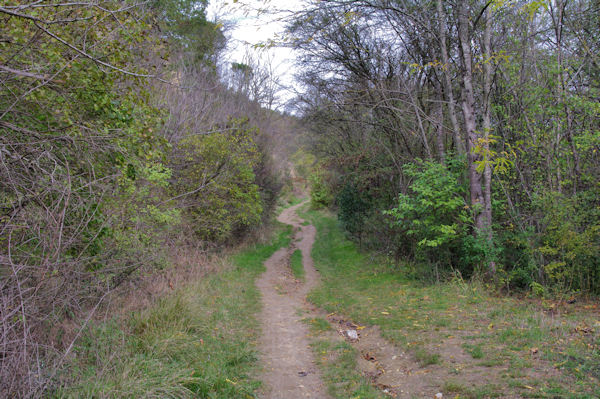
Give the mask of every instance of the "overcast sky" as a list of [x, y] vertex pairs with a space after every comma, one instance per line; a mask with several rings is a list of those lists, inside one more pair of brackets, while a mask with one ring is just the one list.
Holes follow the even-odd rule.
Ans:
[[[271, 11], [277, 9], [296, 10], [300, 9], [302, 0], [240, 0], [235, 3], [231, 0], [210, 0], [207, 18], [228, 24], [234, 24], [228, 34], [228, 47], [226, 53], [226, 59], [230, 62], [245, 62], [248, 52], [255, 58], [261, 57], [263, 60], [272, 59], [272, 64], [284, 87], [293, 86], [294, 62], [294, 53], [291, 49], [282, 47], [272, 47], [268, 49], [255, 49], [255, 45], [275, 40], [283, 33], [284, 25], [281, 19], [282, 14], [262, 13], [258, 11], [267, 9]], [[293, 91], [281, 92], [282, 99], [288, 100], [293, 97]]]

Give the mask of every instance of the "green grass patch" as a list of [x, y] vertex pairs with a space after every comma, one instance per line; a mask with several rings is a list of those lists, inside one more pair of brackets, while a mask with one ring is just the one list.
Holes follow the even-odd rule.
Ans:
[[271, 242], [252, 246], [232, 256], [229, 267], [174, 292], [140, 313], [134, 314], [124, 323], [111, 322], [89, 328], [74, 350], [76, 355], [68, 375], [64, 376], [64, 386], [55, 392], [55, 397], [77, 398], [253, 398], [261, 383], [255, 378], [258, 365], [255, 345], [260, 327], [255, 316], [260, 310], [260, 297], [254, 281], [264, 270], [263, 262], [278, 249], [289, 244], [291, 229], [287, 226], [279, 225]]
[[323, 372], [322, 378], [327, 385], [329, 394], [336, 399], [360, 398], [363, 399], [382, 399], [387, 397], [371, 385], [369, 381], [356, 370], [356, 364], [357, 352], [351, 345], [344, 341], [338, 342], [327, 340], [318, 340], [312, 344], [317, 363]]
[[461, 383], [457, 381], [453, 380], [449, 380], [444, 383], [443, 387], [443, 391], [447, 393], [458, 393], [458, 394], [467, 392], [468, 388]]
[[296, 205], [307, 199], [304, 197], [298, 197], [290, 193], [287, 195], [279, 198], [277, 203], [276, 214], [280, 213], [283, 209]]
[[[379, 325], [383, 336], [409, 351], [423, 364], [443, 363], [446, 359], [428, 350], [444, 344], [451, 337], [471, 355], [473, 366], [480, 365], [498, 369], [496, 379], [480, 389], [470, 389], [470, 396], [532, 396], [531, 388], [511, 386], [510, 381], [517, 382], [535, 365], [564, 371], [558, 377], [552, 372], [539, 372], [540, 384], [539, 397], [551, 397], [549, 387], [553, 383], [552, 396], [582, 398], [600, 397], [599, 367], [600, 357], [598, 332], [590, 333], [582, 327], [598, 324], [595, 304], [564, 309], [558, 316], [546, 312], [544, 305], [541, 301], [494, 295], [482, 283], [457, 280], [429, 285], [409, 277], [414, 274], [413, 267], [396, 266], [387, 259], [359, 251], [356, 245], [347, 239], [334, 216], [325, 212], [305, 209], [301, 217], [311, 221], [318, 231], [312, 254], [316, 268], [321, 272], [322, 284], [309, 294], [309, 300], [329, 312], [336, 312], [361, 325]], [[469, 369], [461, 369], [461, 375], [468, 373]], [[507, 368], [512, 371], [504, 377]]]
[[470, 344], [464, 343], [463, 346], [464, 350], [471, 355], [473, 359], [483, 359], [484, 357], [484, 353], [481, 344]]
[[442, 390], [443, 392], [451, 394], [451, 397], [465, 399], [485, 399], [502, 397], [498, 393], [499, 387], [492, 385], [484, 385], [474, 388], [468, 387], [459, 381], [453, 380], [449, 380], [444, 383]]
[[304, 281], [305, 278], [304, 273], [305, 273], [302, 261], [303, 261], [302, 256], [302, 252], [297, 248], [292, 254], [290, 258], [290, 267], [295, 278], [299, 280]]
[[328, 331], [332, 329], [331, 326], [328, 321], [322, 318], [318, 317], [314, 318], [304, 319], [304, 321], [308, 324], [312, 334], [315, 335]]
[[487, 358], [482, 360], [481, 362], [477, 363], [478, 365], [486, 367], [495, 367], [503, 365], [506, 362], [500, 357], [496, 357], [494, 358]]
[[424, 367], [430, 365], [439, 364], [441, 360], [440, 354], [434, 353], [427, 349], [422, 347], [418, 347], [420, 348], [414, 349], [414, 354], [415, 358], [420, 365]]
[[303, 197], [297, 197], [293, 195], [289, 198], [288, 202], [289, 206], [293, 206], [298, 204], [305, 200], [307, 198]]

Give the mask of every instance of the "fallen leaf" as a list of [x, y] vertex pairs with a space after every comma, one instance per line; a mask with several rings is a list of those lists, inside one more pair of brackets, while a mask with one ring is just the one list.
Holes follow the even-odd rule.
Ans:
[[554, 365], [555, 368], [559, 368], [566, 364], [568, 362], [566, 361], [562, 361], [564, 362], [556, 363]]
[[580, 325], [582, 326], [577, 326], [575, 329], [576, 332], [586, 335], [586, 334], [590, 334], [594, 333], [594, 330], [591, 328], [584, 325]]

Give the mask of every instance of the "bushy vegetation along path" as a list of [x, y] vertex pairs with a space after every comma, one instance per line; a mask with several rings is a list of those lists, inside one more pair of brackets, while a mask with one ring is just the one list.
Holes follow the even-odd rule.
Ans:
[[312, 225], [302, 225], [303, 221], [296, 216], [296, 209], [303, 204], [299, 204], [283, 211], [278, 218], [280, 222], [292, 225], [296, 231], [294, 244], [302, 253], [305, 281], [302, 285], [291, 275], [287, 264], [293, 248], [283, 248], [273, 254], [265, 263], [266, 271], [256, 283], [262, 294], [263, 306], [261, 317], [264, 332], [261, 341], [261, 350], [265, 371], [263, 378], [265, 385], [263, 397], [276, 399], [291, 398], [326, 398], [325, 388], [318, 373], [309, 345], [307, 325], [302, 322], [299, 310], [305, 307], [305, 299], [307, 292], [315, 286], [319, 276], [314, 268], [310, 254], [316, 231]]
[[[581, 299], [574, 302], [508, 296], [492, 291], [478, 281], [465, 281], [459, 278], [434, 284], [411, 276], [411, 264], [394, 265], [390, 260], [360, 250], [356, 244], [348, 240], [335, 215], [325, 211], [300, 210], [299, 214], [314, 225], [317, 231], [312, 257], [321, 282], [308, 296], [309, 303], [325, 311], [309, 321], [315, 354], [330, 394], [335, 398], [381, 399], [385, 396], [368, 386], [369, 382], [397, 399], [432, 398], [439, 392], [446, 398], [480, 399], [489, 398], [548, 398], [583, 399], [600, 398], [599, 365], [600, 324], [598, 301]], [[347, 331], [353, 328], [358, 332], [358, 340], [339, 343], [340, 330]]]

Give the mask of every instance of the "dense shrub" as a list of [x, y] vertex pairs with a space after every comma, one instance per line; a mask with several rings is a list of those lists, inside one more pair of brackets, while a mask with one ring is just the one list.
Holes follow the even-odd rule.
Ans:
[[310, 201], [312, 208], [317, 209], [330, 206], [333, 201], [333, 197], [330, 188], [326, 182], [325, 171], [320, 168], [316, 168], [309, 177], [310, 189]]
[[429, 263], [466, 268], [460, 256], [470, 231], [472, 220], [464, 199], [465, 188], [459, 183], [459, 175], [456, 169], [433, 161], [428, 161], [417, 164], [411, 163], [404, 165], [404, 172], [412, 181], [406, 194], [400, 193], [398, 197], [398, 206], [384, 213], [390, 216], [392, 223], [398, 226], [402, 232], [399, 239], [410, 241], [416, 258]]
[[215, 245], [260, 223], [265, 209], [272, 208], [280, 187], [267, 143], [272, 141], [276, 123], [289, 120], [221, 83], [216, 58], [225, 38], [218, 25], [205, 19], [206, 0], [170, 0], [139, 2], [109, 0], [100, 2], [4, 2], [0, 9], [0, 276], [0, 397], [42, 397], [61, 371], [75, 338], [62, 328], [74, 329], [118, 286], [141, 270], [151, 273], [166, 265], [167, 250], [175, 247], [184, 231], [196, 230], [195, 242], [199, 237]]
[[184, 193], [183, 202], [189, 215], [193, 221], [193, 227], [200, 238], [208, 241], [223, 242], [234, 233], [259, 223], [261, 219], [262, 205], [258, 186], [255, 182], [254, 168], [259, 164], [259, 155], [255, 140], [258, 133], [257, 129], [249, 126], [246, 119], [233, 119], [228, 124], [213, 132], [205, 134], [187, 136], [178, 144], [176, 160], [174, 166], [176, 173], [174, 187], [176, 193]]
[[542, 269], [537, 282], [555, 286], [562, 290], [580, 290], [600, 292], [600, 209], [593, 204], [598, 200], [589, 197], [590, 193], [582, 192], [579, 196], [568, 197], [561, 193], [548, 192], [538, 198], [536, 204], [543, 214], [541, 218], [539, 241], [535, 249], [535, 254]]
[[370, 199], [367, 193], [362, 192], [349, 181], [338, 194], [336, 200], [338, 207], [338, 217], [343, 227], [352, 235], [358, 238], [359, 242], [362, 246], [363, 233], [366, 231], [365, 225], [368, 214], [371, 209]]

